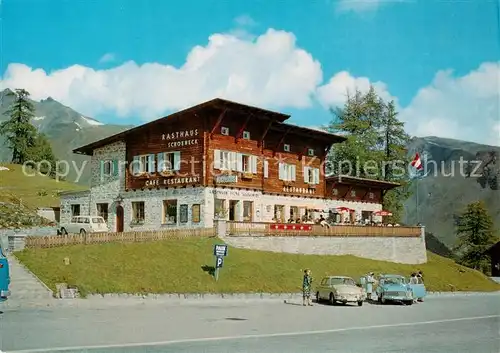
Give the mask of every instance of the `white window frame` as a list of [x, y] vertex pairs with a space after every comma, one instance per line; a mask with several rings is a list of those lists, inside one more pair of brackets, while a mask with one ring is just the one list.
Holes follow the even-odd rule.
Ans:
[[288, 181], [296, 181], [296, 164], [279, 163], [279, 180]]
[[291, 147], [290, 144], [284, 144], [283, 146], [283, 150], [286, 152], [290, 152]]
[[222, 126], [221, 129], [221, 135], [229, 136], [229, 128], [227, 127]]
[[269, 162], [268, 160], [264, 160], [263, 170], [264, 178], [269, 178]]
[[[132, 223], [144, 223], [145, 221], [145, 201], [133, 201], [131, 205], [132, 211]], [[141, 219], [136, 217], [137, 212], [138, 214], [136, 207], [141, 204], [142, 204], [142, 214], [143, 218]]]
[[[181, 171], [181, 151], [169, 151], [167, 152], [162, 152], [157, 154], [157, 171], [160, 172]], [[169, 160], [172, 159], [172, 161]]]
[[148, 173], [150, 174], [155, 173], [155, 168], [156, 158], [155, 154], [146, 154], [142, 155], [138, 155], [133, 157], [133, 169], [132, 173], [135, 175], [140, 174], [144, 174]]
[[[179, 203], [178, 199], [164, 199], [162, 203], [163, 212], [162, 217], [162, 223], [165, 224], [174, 225], [178, 223], [179, 209]], [[170, 203], [175, 204], [175, 215], [171, 216], [167, 215], [168, 209], [168, 204]], [[175, 219], [171, 220], [170, 221], [170, 217], [172, 217]]]
[[242, 135], [243, 139], [250, 140], [250, 138], [251, 136], [249, 131], [243, 131], [243, 134]]
[[111, 160], [104, 160], [103, 163], [103, 176], [109, 176], [113, 175], [113, 161]]
[[304, 178], [304, 182], [311, 185], [318, 185], [320, 181], [320, 173], [319, 168], [316, 168], [305, 166], [303, 172]]

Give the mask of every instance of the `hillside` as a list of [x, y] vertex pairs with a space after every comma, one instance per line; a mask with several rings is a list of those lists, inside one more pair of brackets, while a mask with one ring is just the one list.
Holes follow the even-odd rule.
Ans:
[[[76, 286], [83, 294], [96, 293], [242, 293], [254, 292], [275, 293], [300, 292], [302, 275], [305, 268], [310, 268], [314, 277], [318, 283], [324, 275], [346, 275], [357, 279], [371, 270], [377, 273], [397, 273], [407, 276], [415, 270], [422, 270], [425, 278], [427, 289], [431, 291], [492, 291], [499, 290], [500, 286], [479, 272], [456, 264], [451, 260], [429, 253], [429, 262], [421, 265], [407, 265], [347, 256], [306, 255], [279, 253], [234, 248], [230, 247], [217, 283], [213, 276], [213, 245], [222, 241], [211, 238], [186, 238], [144, 243], [116, 243], [89, 245], [78, 245], [55, 248], [26, 250], [15, 254], [19, 259], [54, 290], [56, 283], [64, 282]], [[70, 266], [64, 264], [64, 257], [70, 258]], [[92, 266], [87, 265], [92, 258]]]
[[[500, 191], [487, 183], [484, 178], [472, 175], [468, 178], [466, 173], [461, 171], [459, 162], [461, 158], [465, 161], [479, 161], [471, 164], [478, 166], [476, 174], [484, 175], [485, 166], [493, 172], [498, 174], [499, 168], [499, 163], [491, 158], [491, 152], [496, 152], [496, 156], [500, 156], [500, 147], [483, 145], [470, 142], [434, 137], [415, 138], [408, 147], [409, 153], [413, 154], [417, 151], [427, 153], [429, 175], [419, 182], [418, 193], [419, 221], [426, 226], [426, 230], [431, 233], [448, 247], [452, 248], [456, 243], [455, 226], [455, 219], [464, 209], [467, 204], [474, 201], [481, 200], [485, 202], [494, 221], [496, 229], [500, 229]], [[413, 224], [417, 223], [416, 202], [416, 192], [405, 204], [406, 214], [405, 222]]]
[[[58, 192], [72, 190], [81, 190], [85, 187], [73, 183], [62, 181], [57, 181], [51, 178], [38, 174], [31, 169], [25, 174], [21, 165], [0, 164], [2, 167], [0, 171], [0, 202], [8, 202], [21, 203], [27, 207], [31, 208], [59, 206], [59, 199]], [[36, 175], [30, 177], [28, 173]], [[8, 168], [5, 171], [3, 168]]]
[[[74, 161], [79, 168], [85, 160], [89, 161], [89, 157], [74, 155], [71, 151], [75, 148], [90, 143], [131, 128], [131, 126], [117, 125], [107, 125], [89, 117], [83, 115], [49, 97], [39, 102], [32, 101], [35, 108], [35, 117], [32, 121], [33, 125], [41, 132], [47, 135], [52, 145], [56, 157], [61, 160]], [[12, 103], [13, 97], [7, 96], [9, 89], [0, 92], [0, 123], [8, 118], [4, 113]], [[0, 137], [0, 161], [10, 162], [11, 153], [5, 145], [2, 137]], [[77, 181], [81, 184], [87, 185], [90, 175], [90, 171], [88, 163], [84, 169], [81, 180]], [[77, 173], [73, 167], [66, 179], [70, 181], [76, 181]]]

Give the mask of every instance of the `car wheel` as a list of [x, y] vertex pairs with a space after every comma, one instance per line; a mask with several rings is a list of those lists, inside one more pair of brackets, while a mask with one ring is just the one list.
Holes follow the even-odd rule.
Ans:
[[381, 295], [380, 297], [380, 301], [382, 304], [386, 304], [386, 302], [387, 302], [385, 298]]
[[335, 305], [336, 301], [335, 303], [335, 299], [333, 293], [331, 293], [330, 292], [329, 301], [331, 305]]
[[64, 235], [68, 235], [68, 233], [66, 229], [65, 228], [61, 228], [61, 234]]
[[408, 300], [407, 302], [406, 300], [406, 305], [412, 305], [413, 303], [413, 301], [412, 300]]
[[83, 229], [80, 230], [80, 235], [83, 236], [86, 234], [86, 231]]
[[318, 304], [321, 300], [319, 292], [320, 291], [316, 292], [316, 301]]
[[358, 306], [362, 306], [363, 305], [363, 301], [358, 301]]

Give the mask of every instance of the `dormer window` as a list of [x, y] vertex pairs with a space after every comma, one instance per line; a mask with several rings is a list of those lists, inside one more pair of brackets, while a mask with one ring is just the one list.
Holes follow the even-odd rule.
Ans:
[[229, 134], [229, 128], [227, 127], [221, 127], [221, 134], [224, 135], [228, 136]]
[[243, 136], [242, 134], [243, 139], [250, 140], [250, 132], [248, 131], [243, 131]]
[[315, 154], [315, 153], [314, 149], [310, 148], [308, 150], [308, 156], [314, 156]]
[[288, 144], [284, 144], [283, 148], [285, 152], [290, 152], [290, 145]]

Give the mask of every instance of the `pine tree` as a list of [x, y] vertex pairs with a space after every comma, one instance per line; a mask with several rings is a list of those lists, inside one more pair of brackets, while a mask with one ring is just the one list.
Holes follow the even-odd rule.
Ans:
[[29, 160], [36, 162], [45, 161], [39, 165], [39, 172], [48, 176], [55, 177], [57, 169], [57, 160], [54, 155], [52, 149], [50, 142], [44, 134], [38, 133], [36, 137], [34, 145], [29, 151]]
[[459, 261], [462, 265], [467, 266], [480, 271], [487, 272], [489, 267], [488, 257], [484, 252], [493, 245], [496, 241], [493, 230], [493, 221], [486, 208], [485, 204], [481, 200], [467, 205], [466, 209], [463, 214], [459, 216], [457, 223], [457, 227], [458, 243], [455, 250], [459, 253]]
[[367, 93], [363, 93], [358, 90], [352, 95], [347, 94], [347, 100], [344, 107], [331, 110], [334, 118], [327, 128], [330, 132], [343, 134], [347, 139], [344, 143], [335, 145], [329, 157], [330, 172], [339, 175], [348, 175], [402, 183], [402, 187], [386, 192], [383, 205], [384, 209], [391, 211], [394, 215], [388, 220], [396, 222], [400, 221], [403, 213], [403, 203], [410, 196], [409, 185], [409, 176], [407, 172], [407, 165], [409, 161], [406, 155], [406, 147], [409, 141], [409, 137], [404, 130], [404, 123], [398, 120], [394, 101], [386, 103], [376, 93], [372, 86]]
[[382, 120], [380, 131], [380, 144], [384, 151], [383, 164], [383, 180], [401, 183], [401, 187], [390, 190], [384, 195], [383, 204], [383, 208], [391, 211], [393, 215], [388, 217], [387, 221], [399, 222], [402, 217], [404, 210], [404, 201], [408, 199], [411, 194], [410, 189], [410, 181], [407, 169], [407, 166], [410, 161], [407, 156], [407, 152], [406, 147], [410, 140], [410, 136], [404, 131], [404, 123], [398, 120], [394, 101], [391, 101], [387, 104], [381, 103], [383, 107]]
[[7, 143], [12, 152], [12, 163], [21, 164], [29, 160], [30, 149], [35, 145], [37, 133], [36, 128], [32, 125], [30, 121], [34, 116], [34, 108], [29, 99], [29, 92], [23, 89], [17, 89], [7, 95], [16, 97], [13, 103], [5, 113], [11, 118], [0, 125], [0, 134], [5, 135], [6, 137]]

